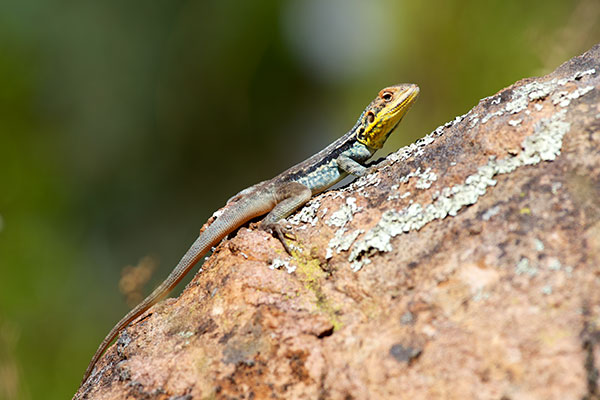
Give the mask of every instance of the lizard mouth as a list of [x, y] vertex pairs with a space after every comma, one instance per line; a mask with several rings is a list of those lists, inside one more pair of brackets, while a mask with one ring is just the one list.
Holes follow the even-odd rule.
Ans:
[[419, 95], [420, 91], [419, 86], [412, 84], [407, 87], [402, 95], [401, 99], [398, 103], [392, 110], [391, 115], [399, 112], [406, 113], [406, 112], [415, 100], [418, 95]]

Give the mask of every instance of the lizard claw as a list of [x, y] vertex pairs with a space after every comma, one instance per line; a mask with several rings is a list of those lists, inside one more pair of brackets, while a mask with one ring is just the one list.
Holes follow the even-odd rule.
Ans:
[[284, 236], [285, 237], [296, 242], [297, 238], [293, 230], [290, 226], [284, 226], [280, 225], [280, 229], [282, 233]]
[[271, 224], [262, 228], [272, 233], [274, 237], [276, 237], [281, 243], [288, 254], [288, 255], [292, 256], [292, 252], [286, 240], [286, 239], [296, 240], [296, 236], [291, 228], [283, 226], [279, 223], [274, 223], [276, 224]]

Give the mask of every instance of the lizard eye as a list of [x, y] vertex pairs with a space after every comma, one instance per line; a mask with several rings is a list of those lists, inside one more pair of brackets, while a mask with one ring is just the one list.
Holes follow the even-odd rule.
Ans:
[[387, 102], [391, 101], [393, 96], [392, 95], [390, 92], [386, 92], [381, 95], [381, 97], [382, 99]]
[[367, 116], [366, 118], [368, 123], [372, 123], [374, 121], [375, 117], [374, 113], [373, 112], [369, 112], [368, 114], [367, 112]]

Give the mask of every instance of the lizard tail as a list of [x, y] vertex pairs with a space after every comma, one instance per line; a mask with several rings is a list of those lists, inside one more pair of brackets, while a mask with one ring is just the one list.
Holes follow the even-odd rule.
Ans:
[[140, 303], [128, 313], [114, 326], [101, 343], [90, 362], [83, 377], [82, 385], [90, 375], [95, 365], [111, 342], [115, 339], [118, 334], [134, 320], [168, 294], [186, 274], [210, 248], [213, 244], [205, 244], [202, 236], [197, 239], [165, 281], [164, 281], [148, 296]]
[[128, 313], [114, 326], [101, 343], [90, 362], [83, 377], [81, 385], [88, 379], [101, 356], [110, 344], [125, 327], [168, 294], [200, 259], [207, 253], [209, 249], [217, 244], [229, 233], [238, 228], [246, 222], [269, 211], [274, 206], [260, 198], [247, 198], [225, 209], [221, 215], [198, 237], [166, 279], [148, 296], [139, 304]]

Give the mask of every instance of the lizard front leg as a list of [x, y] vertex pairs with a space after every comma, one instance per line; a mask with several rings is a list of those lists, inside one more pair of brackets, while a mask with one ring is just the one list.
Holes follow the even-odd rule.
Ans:
[[339, 155], [336, 161], [338, 168], [351, 175], [356, 176], [364, 176], [369, 170], [369, 168], [365, 167], [362, 163], [369, 159], [373, 153], [365, 146], [363, 145], [357, 145]]
[[312, 196], [312, 192], [308, 187], [297, 182], [289, 182], [278, 188], [275, 195], [278, 202], [274, 208], [270, 211], [260, 224], [260, 228], [272, 232], [280, 241], [284, 247], [287, 253], [291, 255], [291, 250], [285, 240], [285, 234], [288, 233], [286, 228], [282, 227], [280, 221], [288, 216], [309, 201]]
[[337, 159], [337, 164], [339, 168], [351, 175], [357, 176], [361, 176], [365, 174], [367, 170], [367, 168], [351, 158], [347, 156], [342, 155]]

